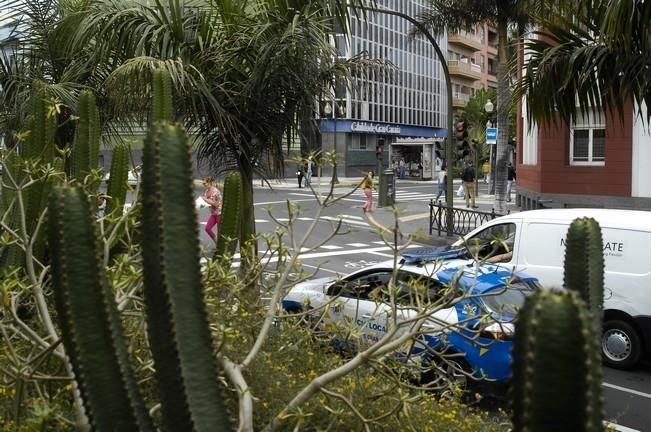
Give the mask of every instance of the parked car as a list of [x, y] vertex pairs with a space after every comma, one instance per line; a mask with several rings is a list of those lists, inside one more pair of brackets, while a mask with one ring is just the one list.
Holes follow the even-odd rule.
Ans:
[[[393, 326], [393, 317], [397, 314], [400, 325], [405, 326], [397, 334], [409, 331], [409, 322], [423, 310], [432, 311], [421, 327], [423, 335], [417, 337], [409, 352], [397, 353], [404, 358], [425, 360], [427, 365], [434, 361], [438, 370], [462, 386], [467, 385], [467, 377], [461, 370], [478, 379], [505, 381], [511, 376], [511, 350], [514, 319], [526, 296], [539, 287], [536, 279], [521, 273], [513, 274], [494, 265], [485, 264], [441, 269], [439, 260], [412, 254], [402, 260], [396, 275], [395, 305], [391, 304], [387, 289], [393, 273], [393, 261], [378, 264], [355, 272], [341, 279], [326, 278], [303, 282], [295, 286], [282, 301], [283, 308], [289, 312], [311, 311], [310, 315], [318, 331], [325, 332], [340, 325], [352, 325], [359, 335], [357, 343], [366, 346], [382, 339]], [[437, 308], [418, 307], [413, 299], [420, 283], [421, 289], [426, 289], [425, 304], [439, 301], [441, 306]], [[439, 361], [437, 353], [443, 353], [447, 361]]]
[[651, 358], [651, 262], [648, 258], [648, 247], [651, 243], [651, 213], [644, 211], [605, 209], [546, 209], [516, 213], [494, 219], [477, 228], [448, 248], [439, 250], [440, 254], [448, 254], [449, 265], [463, 265], [470, 262], [468, 247], [478, 258], [499, 261], [499, 266], [510, 271], [524, 271], [536, 277], [544, 287], [563, 287], [563, 264], [567, 231], [573, 219], [584, 217], [594, 218], [601, 225], [605, 263], [604, 282], [603, 331], [601, 343], [602, 359], [607, 366], [623, 369], [631, 369], [644, 357]]

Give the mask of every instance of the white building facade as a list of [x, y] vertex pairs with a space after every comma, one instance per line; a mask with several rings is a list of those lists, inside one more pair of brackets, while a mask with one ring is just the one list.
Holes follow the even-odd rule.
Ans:
[[[444, 141], [447, 135], [447, 96], [442, 66], [434, 48], [424, 36], [409, 37], [413, 25], [404, 18], [390, 14], [367, 12], [351, 18], [349, 39], [340, 34], [333, 37], [341, 61], [366, 53], [370, 59], [380, 59], [390, 65], [360, 72], [349, 85], [337, 83], [333, 100], [324, 102], [321, 107], [322, 151], [335, 150], [343, 161], [338, 170], [340, 176], [359, 176], [369, 170], [376, 171], [378, 156], [382, 161], [382, 168], [389, 168], [394, 161], [404, 160], [412, 177], [429, 179], [434, 176], [436, 161], [435, 143]], [[394, 10], [414, 18], [426, 7], [426, 0], [377, 0], [378, 8]], [[447, 56], [447, 35], [434, 36], [443, 52]]]

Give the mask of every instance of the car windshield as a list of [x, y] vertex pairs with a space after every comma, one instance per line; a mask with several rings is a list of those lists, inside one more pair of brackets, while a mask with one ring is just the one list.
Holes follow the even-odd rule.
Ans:
[[513, 319], [524, 303], [525, 298], [536, 290], [542, 287], [536, 280], [520, 280], [511, 283], [504, 287], [496, 289], [482, 296], [482, 300], [490, 312], [495, 313], [506, 319]]

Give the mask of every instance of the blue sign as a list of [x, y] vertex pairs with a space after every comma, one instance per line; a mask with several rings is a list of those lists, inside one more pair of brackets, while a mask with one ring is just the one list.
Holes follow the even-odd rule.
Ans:
[[498, 128], [487, 128], [486, 131], [486, 143], [489, 144], [496, 144], [497, 140], [498, 130]]

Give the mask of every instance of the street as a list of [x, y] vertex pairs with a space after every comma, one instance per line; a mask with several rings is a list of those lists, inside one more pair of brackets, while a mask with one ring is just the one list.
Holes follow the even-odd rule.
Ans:
[[[393, 227], [394, 217], [389, 209], [379, 208], [367, 215], [360, 209], [365, 200], [363, 192], [358, 190], [330, 208], [324, 209], [319, 222], [305, 244], [301, 262], [306, 272], [314, 271], [314, 277], [343, 275], [371, 264], [393, 259], [392, 236], [387, 237], [388, 244], [379, 237], [379, 227]], [[604, 368], [604, 395], [607, 420], [618, 423], [618, 431], [648, 431], [651, 424], [651, 411], [647, 408], [651, 402], [651, 363], [647, 362], [636, 370], [627, 372]], [[309, 188], [299, 188], [295, 181], [276, 183], [273, 190], [256, 182], [254, 193], [256, 225], [257, 232], [272, 232], [276, 225], [267, 210], [280, 222], [287, 222], [287, 202], [291, 201], [300, 207], [301, 213], [295, 223], [295, 232], [302, 236], [313, 221], [318, 207]], [[428, 239], [429, 200], [436, 196], [437, 187], [434, 182], [398, 182], [396, 195], [397, 207], [401, 209], [398, 215], [400, 231], [405, 234], [403, 242], [407, 240], [407, 234], [414, 234], [415, 240], [409, 247], [420, 247], [436, 244], [448, 244], [456, 239], [444, 237]], [[477, 202], [479, 209], [490, 211], [493, 197], [486, 195], [486, 185], [480, 184], [480, 192]], [[344, 234], [337, 235], [319, 247], [312, 249], [330, 235], [339, 218], [343, 220]], [[352, 187], [339, 185], [335, 190], [337, 196], [350, 192]], [[202, 226], [200, 235], [203, 245], [209, 245], [209, 239]], [[208, 213], [208, 209], [201, 209], [200, 222], [205, 223]], [[455, 197], [455, 206], [465, 207], [463, 199]], [[320, 188], [323, 194], [329, 189], [329, 184], [323, 183]], [[517, 211], [512, 201], [509, 207]], [[314, 189], [319, 189], [313, 178]], [[197, 195], [201, 195], [201, 190], [197, 188]]]

